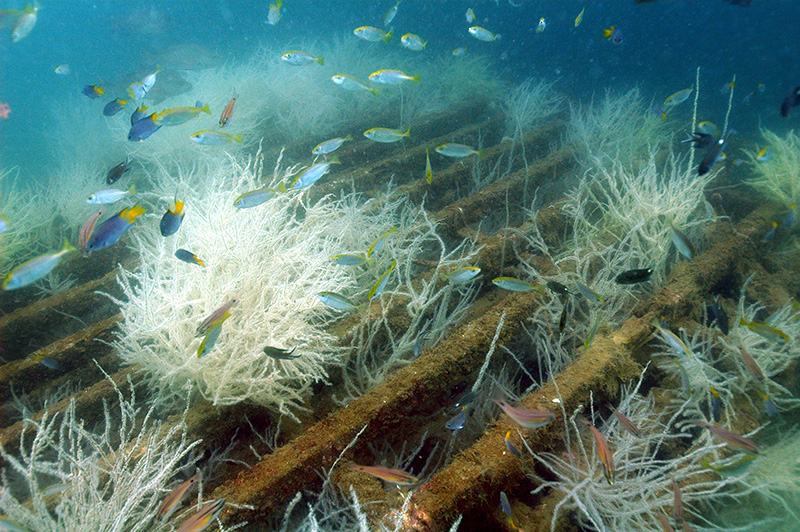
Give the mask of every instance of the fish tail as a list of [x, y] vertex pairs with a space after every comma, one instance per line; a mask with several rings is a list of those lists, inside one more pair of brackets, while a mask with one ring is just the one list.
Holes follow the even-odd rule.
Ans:
[[201, 107], [203, 108], [200, 108], [199, 112], [204, 112], [208, 114], [211, 114], [209, 105], [207, 102], [206, 104]]
[[741, 317], [740, 320], [739, 325], [743, 326], [747, 326], [748, 324], [748, 322], [743, 318], [745, 317]]
[[390, 29], [389, 33], [388, 31], [385, 36], [382, 40], [384, 43], [388, 43], [388, 41], [392, 39], [393, 35], [393, 33]]
[[324, 58], [323, 56], [319, 56], [315, 58], [316, 62], [317, 62], [321, 65], [324, 65]]
[[410, 77], [410, 79], [416, 83], [419, 83], [420, 77], [420, 75], [418, 74]]
[[232, 137], [235, 142], [237, 142], [241, 143], [242, 141], [242, 134], [240, 133], [233, 137]]
[[332, 156], [328, 162], [331, 164], [341, 164], [341, 162], [338, 156], [334, 155], [335, 156]]
[[183, 210], [184, 206], [184, 202], [181, 201], [176, 199], [175, 202], [175, 209], [171, 211], [175, 214], [180, 214]]
[[410, 135], [410, 127], [401, 135], [404, 137], [409, 137]]
[[276, 7], [280, 9], [283, 5], [283, 0], [277, 0], [275, 4]]
[[353, 138], [351, 134], [347, 134], [349, 135], [346, 135], [346, 137], [344, 137], [346, 141], [352, 141], [353, 139]]
[[128, 222], [132, 224], [138, 216], [145, 212], [145, 208], [139, 205], [134, 205], [136, 206], [129, 208], [131, 209], [126, 209], [121, 212], [119, 216], [124, 219], [128, 220]]
[[77, 251], [77, 248], [73, 245], [71, 243], [68, 239], [65, 239], [61, 252], [66, 252]]
[[129, 187], [128, 192], [131, 194], [135, 194], [136, 192], [136, 188], [135, 184], [133, 184]]
[[374, 95], [372, 96], [377, 96], [379, 91], [377, 88], [369, 88], [369, 91]]

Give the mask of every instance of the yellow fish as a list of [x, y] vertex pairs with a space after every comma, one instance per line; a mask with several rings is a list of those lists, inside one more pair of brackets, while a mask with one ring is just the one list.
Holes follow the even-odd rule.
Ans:
[[585, 6], [580, 12], [576, 18], [574, 22], [574, 27], [578, 27], [581, 24], [585, 10]]

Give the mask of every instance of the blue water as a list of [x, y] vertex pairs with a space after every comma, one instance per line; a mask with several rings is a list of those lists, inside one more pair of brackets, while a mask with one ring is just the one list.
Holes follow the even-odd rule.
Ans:
[[[516, 82], [531, 77], [556, 80], [556, 88], [577, 102], [609, 89], [623, 91], [637, 85], [656, 102], [677, 90], [693, 85], [696, 67], [702, 67], [701, 106], [707, 116], [701, 117], [721, 122], [728, 98], [719, 88], [737, 75], [736, 93], [732, 124], [738, 131], [755, 131], [760, 124], [780, 131], [797, 125], [797, 119], [784, 120], [777, 114], [781, 100], [800, 80], [796, 67], [800, 49], [794, 23], [800, 19], [800, 3], [757, 0], [745, 8], [719, 0], [663, 0], [640, 5], [628, 0], [582, 2], [569, 0], [556, 1], [482, 2], [404, 0], [392, 25], [397, 36], [410, 31], [430, 40], [425, 54], [446, 54], [456, 46], [468, 45], [471, 51], [490, 55], [503, 79]], [[52, 108], [63, 102], [64, 113], [87, 112], [69, 105], [67, 96], [77, 94], [85, 84], [102, 83], [126, 72], [152, 67], [151, 57], [171, 44], [200, 43], [230, 62], [246, 58], [259, 44], [278, 45], [351, 36], [353, 28], [366, 24], [381, 26], [381, 18], [394, 1], [336, 1], [286, 0], [283, 18], [276, 27], [265, 24], [268, 1], [214, 0], [193, 2], [61, 1], [42, 1], [37, 24], [29, 36], [13, 45], [4, 29], [0, 35], [0, 101], [10, 104], [13, 113], [8, 120], [0, 120], [0, 167], [19, 166], [22, 175], [35, 180], [59, 157], [49, 149], [47, 133]], [[468, 6], [476, 10], [477, 23], [503, 35], [498, 43], [480, 43], [467, 35], [464, 14]], [[619, 47], [602, 38], [602, 31], [613, 25], [622, 30], [623, 42]], [[74, 75], [61, 78], [52, 72], [56, 65], [70, 63]], [[760, 83], [765, 85], [746, 105], [740, 101]], [[582, 24], [575, 29], [574, 20], [583, 5], [587, 7]], [[535, 32], [539, 18], [544, 16], [548, 26], [542, 34]], [[21, 8], [26, 4], [12, 0], [1, 7]]]

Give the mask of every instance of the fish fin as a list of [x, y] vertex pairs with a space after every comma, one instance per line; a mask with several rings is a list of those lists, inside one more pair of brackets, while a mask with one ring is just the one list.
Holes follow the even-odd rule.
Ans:
[[739, 325], [743, 326], [747, 326], [748, 324], [748, 322], [743, 318], [745, 317], [741, 317], [740, 320]]
[[[204, 267], [205, 265], [204, 261], [200, 259], [195, 255], [193, 255], [193, 259], [195, 262], [197, 264]], [[227, 315], [230, 316], [230, 314]], [[227, 319], [226, 317], [225, 319]]]
[[65, 239], [61, 252], [66, 252], [77, 251], [77, 248], [73, 245], [71, 243], [68, 239]]
[[369, 91], [374, 95], [372, 96], [377, 96], [379, 91], [377, 88], [369, 88]]
[[329, 164], [341, 164], [341, 162], [338, 156], [337, 155], [333, 155], [329, 160]]
[[390, 29], [389, 33], [388, 31], [382, 41], [385, 43], [389, 43], [387, 42], [392, 39], [393, 35], [393, 33]]
[[233, 137], [232, 137], [235, 142], [237, 142], [241, 143], [242, 141], [242, 134], [240, 133]]
[[402, 135], [402, 136], [407, 137], [411, 136], [410, 135], [410, 127], [408, 127], [406, 131]]
[[352, 135], [350, 133], [343, 138], [347, 141], [352, 141], [353, 139]]
[[181, 201], [176, 199], [175, 202], [175, 208], [174, 210], [170, 209], [170, 211], [174, 214], [178, 214], [182, 213], [184, 206], [184, 202]]
[[135, 194], [136, 192], [136, 188], [135, 184], [132, 184], [128, 189], [128, 193], [131, 194]]
[[211, 114], [209, 104], [207, 103], [201, 107], [199, 111], [200, 112], [204, 112], [208, 114]]
[[277, 190], [280, 193], [284, 193], [288, 192], [288, 190], [284, 182], [280, 182], [278, 185]]
[[276, 8], [280, 9], [283, 5], [283, 0], [277, 0], [275, 4]]
[[479, 159], [481, 159], [483, 158], [485, 154], [483, 150], [479, 149], [480, 150], [476, 150], [476, 153]]
[[418, 74], [410, 77], [410, 79], [416, 83], [419, 83], [420, 77], [420, 75]]
[[323, 56], [319, 56], [315, 58], [316, 62], [317, 62], [321, 65], [324, 65], [324, 58]]

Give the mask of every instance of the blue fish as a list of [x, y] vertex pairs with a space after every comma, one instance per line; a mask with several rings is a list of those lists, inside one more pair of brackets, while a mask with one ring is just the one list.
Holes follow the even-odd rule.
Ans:
[[82, 93], [86, 96], [91, 99], [98, 99], [101, 95], [105, 93], [105, 90], [101, 87], [94, 85], [87, 85], [82, 89]]
[[131, 114], [130, 121], [131, 126], [145, 117], [148, 107], [144, 105], [141, 105]]
[[94, 230], [86, 246], [87, 252], [100, 250], [113, 245], [119, 240], [124, 233], [128, 231], [138, 216], [146, 212], [143, 207], [137, 205], [129, 209], [124, 209], [117, 214], [107, 219]]
[[176, 198], [174, 210], [170, 207], [163, 215], [160, 222], [160, 231], [163, 237], [170, 236], [177, 232], [181, 224], [185, 214], [183, 211], [184, 203]]
[[447, 421], [445, 425], [447, 429], [452, 430], [459, 430], [463, 428], [467, 418], [467, 411], [466, 406], [463, 406], [459, 413]]
[[104, 106], [103, 113], [106, 116], [113, 116], [122, 110], [127, 103], [127, 100], [122, 100], [118, 98], [109, 102]]
[[128, 139], [130, 141], [142, 141], [153, 135], [157, 130], [161, 128], [161, 124], [158, 123], [155, 118], [156, 113], [152, 113], [148, 117], [141, 119], [133, 124], [129, 130]]
[[183, 249], [179, 249], [175, 251], [175, 257], [184, 262], [191, 264], [196, 264], [204, 267], [204, 262], [200, 259], [193, 253], [187, 250]]

